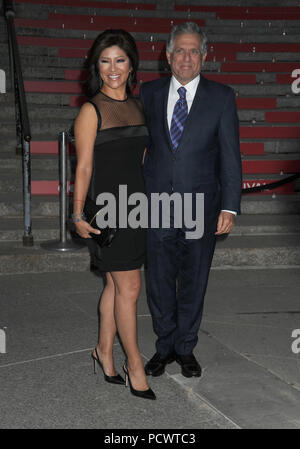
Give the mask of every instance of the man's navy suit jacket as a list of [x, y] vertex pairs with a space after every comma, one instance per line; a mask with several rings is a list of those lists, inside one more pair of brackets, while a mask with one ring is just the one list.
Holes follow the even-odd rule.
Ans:
[[192, 105], [187, 118], [178, 148], [174, 153], [172, 147], [167, 120], [167, 105], [170, 82], [171, 78], [166, 77], [142, 84], [140, 91], [140, 98], [142, 102], [150, 135], [150, 143], [147, 149], [144, 164], [144, 172], [147, 194], [154, 192], [160, 193], [165, 192], [169, 194], [174, 192], [185, 193], [197, 193], [214, 192], [221, 199], [218, 203], [221, 209], [231, 210], [240, 213], [240, 206], [242, 182], [241, 171], [241, 161], [239, 143], [239, 125], [236, 108], [234, 91], [228, 86], [207, 79], [201, 74], [200, 81]]

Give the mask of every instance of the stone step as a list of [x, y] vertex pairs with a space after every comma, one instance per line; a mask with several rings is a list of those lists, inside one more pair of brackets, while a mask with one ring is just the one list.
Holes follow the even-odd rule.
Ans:
[[[300, 213], [300, 193], [296, 193], [291, 195], [266, 195], [248, 194], [243, 196], [241, 207], [242, 214], [264, 215], [267, 214], [280, 214], [278, 215], [288, 214], [292, 215]], [[59, 200], [58, 196], [34, 195], [31, 202], [31, 211], [33, 217], [41, 217], [58, 216], [59, 212]], [[11, 192], [6, 194], [0, 194], [0, 217], [21, 217], [23, 214], [23, 206], [22, 193]]]
[[273, 53], [265, 52], [260, 52], [252, 53], [254, 52], [249, 53], [245, 52], [237, 52], [236, 57], [237, 55], [237, 61], [244, 61], [251, 62], [255, 61], [258, 62], [262, 61], [271, 62], [274, 60], [277, 62], [286, 62], [299, 61], [300, 57], [300, 53], [296, 52], [271, 52]]
[[213, 267], [226, 268], [239, 266], [272, 268], [286, 266], [296, 266], [300, 265], [300, 234], [289, 235], [279, 234], [280, 235], [246, 236], [238, 236], [230, 235], [224, 239], [220, 239], [217, 244], [215, 256], [213, 260]]
[[[295, 31], [297, 27], [297, 20], [265, 19], [258, 20], [236, 19], [229, 19], [207, 18], [205, 21], [205, 28], [212, 31], [214, 33], [220, 32], [222, 28], [226, 36], [236, 32], [240, 30], [241, 35], [249, 33], [250, 35], [254, 35], [257, 30], [257, 34], [261, 34], [264, 32], [272, 36], [276, 36], [275, 32], [281, 31], [280, 35], [281, 35], [285, 38], [289, 37], [289, 33]], [[286, 34], [282, 34], [283, 30], [287, 32]], [[274, 40], [272, 43], [277, 41]]]
[[[45, 171], [32, 171], [31, 180], [31, 188], [32, 196], [47, 195], [53, 195], [58, 196], [59, 192], [59, 188], [58, 171], [52, 171], [43, 169]], [[16, 192], [22, 193], [23, 189], [23, 185], [22, 174], [14, 172], [14, 176], [10, 173], [5, 174], [1, 174], [0, 185], [0, 193], [4, 194], [12, 192], [18, 193]], [[245, 189], [262, 186], [266, 184], [273, 184], [276, 182], [286, 178], [286, 176], [262, 174], [253, 175], [243, 175], [243, 181], [242, 185], [244, 190]], [[258, 193], [262, 195], [275, 195], [290, 194], [300, 191], [300, 178], [278, 187], [259, 191]], [[73, 192], [74, 184], [74, 172], [71, 174], [68, 168], [67, 178], [68, 176], [68, 190]]]
[[[300, 153], [292, 153], [288, 154], [268, 154], [252, 155], [250, 154], [242, 156], [243, 170], [244, 174], [268, 174], [266, 173], [275, 174], [281, 174], [294, 173], [299, 171]], [[47, 154], [43, 155], [32, 154], [32, 164], [39, 163], [46, 165], [38, 165], [36, 166], [32, 165], [32, 170], [44, 168], [46, 170], [55, 170], [58, 165], [58, 157], [54, 154]], [[19, 171], [21, 167], [21, 157], [10, 155], [6, 152], [3, 152], [4, 159], [6, 163], [11, 165], [11, 168]], [[74, 152], [67, 157], [74, 163]], [[32, 142], [33, 145], [36, 142]]]
[[[50, 216], [55, 217], [59, 215], [59, 198], [55, 196], [32, 196], [31, 207], [31, 212], [32, 216], [39, 217], [48, 217]], [[0, 216], [5, 217], [23, 217], [23, 201], [21, 192], [11, 192], [6, 194], [0, 194]]]
[[[84, 58], [61, 58], [57, 56], [37, 55], [36, 56], [32, 55], [20, 55], [21, 62], [21, 66], [24, 67], [28, 66], [31, 67], [37, 66], [46, 67], [53, 67], [58, 68], [56, 67], [75, 68], [83, 68], [84, 62]], [[2, 56], [2, 65], [5, 69], [9, 67], [9, 62], [8, 57]], [[145, 61], [150, 63], [153, 61]]]
[[[129, 2], [127, 5], [129, 9], [122, 9], [118, 7], [116, 8], [105, 8], [102, 6], [97, 7], [96, 3], [94, 2], [95, 6], [91, 7], [85, 6], [62, 6], [55, 4], [54, 5], [48, 4], [32, 4], [29, 10], [26, 4], [20, 3], [16, 5], [17, 17], [47, 19], [49, 13], [68, 14], [77, 15], [104, 16], [129, 17], [171, 18], [186, 18], [188, 14], [184, 11], [166, 10], [167, 9], [149, 10], [141, 8], [142, 4], [137, 9], [134, 5], [131, 9]], [[213, 12], [193, 12], [191, 19], [200, 19], [215, 18], [216, 14]]]
[[264, 195], [264, 196], [253, 194], [243, 195], [241, 206], [241, 214], [262, 215], [268, 214], [270, 215], [277, 214], [282, 215], [287, 214], [287, 215], [300, 213], [300, 195], [298, 194], [281, 196], [277, 195], [273, 196], [274, 195]]
[[[61, 107], [70, 105], [70, 94], [42, 93], [26, 93], [26, 97], [28, 105], [29, 106], [32, 104], [40, 105], [44, 106], [49, 105]], [[10, 92], [0, 95], [0, 105], [14, 105], [14, 94]]]
[[[290, 173], [293, 169], [297, 170], [296, 165], [300, 159], [300, 154], [295, 152], [296, 153], [278, 154], [242, 155], [242, 159], [244, 170], [244, 176], [248, 176], [249, 179], [255, 177], [269, 177], [273, 179], [280, 175], [282, 170], [284, 174]], [[58, 154], [32, 154], [31, 161], [31, 169], [34, 176], [38, 174], [42, 175], [52, 172], [58, 173], [59, 163]], [[1, 156], [1, 167], [0, 171], [4, 170], [1, 176], [15, 176], [22, 173], [22, 156], [11, 153], [2, 151]], [[67, 162], [69, 174], [73, 170], [74, 172], [76, 165], [76, 156], [73, 152], [67, 156]], [[269, 167], [271, 172], [269, 173], [259, 170], [260, 166], [268, 168], [267, 163], [274, 165]], [[252, 163], [255, 163], [256, 170], [251, 172]], [[59, 146], [57, 141], [52, 141], [56, 145], [57, 151]], [[34, 148], [34, 144], [37, 143], [33, 141], [31, 144], [32, 151]], [[292, 166], [289, 168], [289, 164]]]
[[[243, 139], [256, 138], [260, 139], [277, 138], [300, 138], [300, 133], [296, 124], [298, 124], [298, 111], [291, 113], [287, 113], [290, 120], [287, 122], [282, 119], [282, 121], [273, 121], [275, 122], [268, 121], [261, 122], [250, 120], [252, 121], [244, 121], [240, 120], [240, 137]], [[70, 118], [65, 118], [58, 121], [49, 120], [49, 118], [42, 118], [34, 120], [31, 124], [32, 129], [32, 133], [42, 134], [42, 133], [47, 132], [47, 126], [48, 126], [50, 134], [53, 130], [59, 132], [69, 129], [70, 124], [74, 121], [70, 119], [77, 115], [70, 113]], [[1, 122], [3, 127], [2, 131], [3, 135], [8, 135], [14, 132], [15, 126], [14, 118], [12, 116]], [[54, 120], [58, 120], [55, 116]]]
[[89, 270], [90, 266], [90, 257], [86, 247], [78, 249], [80, 250], [63, 252], [45, 250], [37, 243], [32, 247], [24, 248], [21, 242], [0, 242], [0, 274], [27, 273], [55, 272], [60, 271], [75, 271], [77, 272]]
[[277, 154], [296, 153], [299, 151], [299, 141], [290, 139], [291, 140], [279, 140], [281, 141], [271, 139], [264, 143], [264, 150], [265, 154], [269, 154], [273, 153]]
[[[69, 129], [73, 123], [73, 119], [62, 119], [58, 122], [50, 119], [43, 119], [31, 121], [30, 127], [32, 138], [37, 140], [37, 136], [43, 135], [45, 136], [58, 136], [60, 132], [64, 131]], [[11, 137], [15, 132], [16, 127], [14, 121], [9, 122], [7, 121], [2, 123], [3, 128], [1, 134], [1, 140], [5, 139], [5, 136]]]
[[[300, 114], [298, 111], [293, 111], [290, 109], [279, 109], [266, 111], [253, 109], [238, 109], [238, 115], [240, 122], [263, 122], [267, 121], [267, 123], [286, 123], [288, 119], [290, 123], [298, 123]], [[55, 118], [56, 119], [74, 119], [79, 112], [79, 108], [61, 107], [53, 105], [55, 107], [40, 105], [28, 104], [29, 118], [31, 122], [36, 121]], [[12, 106], [3, 106], [0, 110], [0, 119], [7, 120], [15, 120], [15, 106], [11, 105]]]
[[[214, 21], [209, 26], [210, 19], [206, 20], [207, 25], [205, 28], [211, 42], [232, 42], [239, 43], [241, 38], [243, 42], [251, 43], [255, 42], [268, 43], [266, 42], [279, 43], [293, 43], [300, 42], [300, 38], [298, 35], [297, 27], [298, 23], [293, 26], [289, 23], [276, 23], [272, 21], [272, 26], [269, 28], [269, 22], [265, 21], [259, 26], [249, 28], [249, 27], [241, 28], [240, 21], [233, 21], [229, 25], [227, 21]], [[31, 28], [18, 26], [18, 35], [23, 36], [38, 36], [49, 37], [70, 38], [95, 39], [100, 32], [105, 30], [90, 30], [92, 29], [79, 30], [51, 28]], [[154, 28], [152, 32], [130, 32], [137, 41], [166, 41], [168, 37], [168, 33], [156, 32]], [[287, 31], [287, 35], [282, 35], [284, 29]]]
[[[271, 235], [294, 235], [298, 240], [300, 232], [300, 216], [296, 215], [241, 215], [236, 217], [236, 223], [230, 235], [238, 236]], [[43, 241], [60, 239], [60, 225], [58, 217], [49, 217], [39, 218], [33, 217], [32, 222], [32, 233], [35, 241]], [[24, 233], [24, 223], [23, 218], [18, 217], [12, 218], [3, 217], [0, 223], [0, 241], [5, 242], [22, 242], [22, 238]], [[67, 236], [71, 237], [69, 231]]]
[[[240, 138], [242, 142], [262, 142], [277, 142], [272, 150], [273, 143], [269, 145], [271, 149], [265, 153], [270, 153], [272, 152], [280, 154], [281, 141], [284, 146], [288, 139], [292, 139], [295, 141], [299, 141], [299, 128], [296, 124], [281, 126], [270, 125], [266, 126], [261, 122], [254, 125], [245, 122], [240, 124]], [[70, 120], [61, 120], [60, 123], [55, 123], [50, 120], [38, 121], [33, 121], [31, 124], [31, 133], [33, 141], [57, 141], [59, 134], [63, 131], [68, 131], [73, 123], [73, 120], [69, 119]], [[0, 153], [9, 151], [13, 149], [15, 145], [15, 123], [13, 121], [6, 123], [0, 138]], [[300, 150], [292, 143], [287, 145], [286, 149], [282, 153], [288, 152], [289, 147], [293, 148], [291, 153], [295, 153]]]
[[[29, 118], [31, 122], [40, 120], [51, 119], [56, 118], [54, 119], [73, 120], [79, 112], [79, 108], [63, 107], [59, 107], [59, 105], [42, 105], [28, 104], [28, 108]], [[9, 106], [3, 106], [0, 110], [0, 119], [6, 120], [15, 120], [15, 108], [14, 104]]]
[[102, 29], [107, 20], [112, 28], [116, 28], [122, 24], [129, 32], [138, 31], [151, 31], [151, 27], [162, 32], [169, 32], [169, 29], [174, 23], [175, 25], [186, 19], [195, 20], [203, 26], [209, 26], [214, 27], [222, 25], [235, 27], [240, 25], [241, 22], [248, 24], [252, 23], [255, 28], [260, 25], [269, 27], [269, 23], [274, 26], [284, 26], [295, 27], [300, 14], [294, 13], [287, 16], [283, 13], [279, 14], [266, 13], [262, 14], [244, 14], [237, 16], [231, 14], [210, 12], [192, 11], [188, 14], [184, 14], [174, 16], [174, 11], [170, 12], [166, 14], [165, 11], [153, 13], [151, 10], [145, 14], [141, 10], [139, 13], [131, 12], [124, 13], [124, 11], [115, 9], [112, 15], [111, 10], [105, 9], [99, 14], [95, 11], [91, 13], [82, 13], [82, 10], [77, 13], [73, 12], [73, 8], [68, 8], [67, 13], [51, 12], [47, 15], [45, 11], [41, 11], [41, 17], [34, 9], [31, 17], [25, 17], [29, 13], [17, 17], [16, 22], [17, 27], [24, 27], [61, 28], [63, 24], [67, 28], [77, 29], [81, 30], [87, 28], [94, 29]]
[[293, 139], [288, 140], [280, 139], [282, 140], [267, 139], [262, 142], [261, 139], [257, 139], [253, 138], [250, 142], [245, 139], [240, 139], [240, 148], [242, 155], [263, 155], [280, 154], [299, 153], [299, 148], [298, 141]]
[[[24, 46], [20, 46], [21, 63], [23, 67], [50, 67], [83, 68], [88, 49], [59, 49], [54, 47]], [[253, 52], [230, 50], [221, 50], [216, 52], [208, 52], [207, 58], [207, 62], [215, 62], [220, 61], [224, 62], [259, 63], [298, 63], [300, 53], [299, 52]], [[149, 51], [140, 52], [140, 70], [164, 70], [168, 66], [163, 53], [158, 51], [153, 52]], [[8, 60], [7, 56], [8, 52], [7, 45], [2, 44], [0, 51], [2, 58], [4, 68], [8, 68]], [[36, 58], [38, 64], [34, 64]]]
[[[23, 46], [29, 49], [36, 46], [41, 47], [54, 47], [59, 49], [58, 55], [67, 57], [71, 57], [73, 52], [77, 58], [80, 54], [83, 58], [87, 54], [87, 50], [93, 45], [93, 40], [89, 39], [75, 38], [59, 38], [49, 37], [27, 36], [18, 36], [18, 42], [22, 51]], [[213, 54], [223, 53], [224, 57], [227, 54], [233, 54], [237, 52], [267, 52], [271, 53], [278, 52], [300, 52], [300, 43], [288, 43], [284, 42], [274, 43], [268, 43], [226, 42], [213, 42], [210, 38], [208, 45], [208, 61]], [[140, 55], [149, 54], [158, 57], [160, 53], [164, 53], [166, 48], [166, 41], [155, 41], [137, 41], [137, 45]], [[258, 63], [238, 63], [239, 66], [251, 66]], [[284, 65], [284, 63], [277, 63], [276, 66]], [[142, 55], [139, 59], [143, 59]]]
[[[258, 7], [256, 6], [270, 7], [270, 0], [243, 0], [242, 7]], [[176, 0], [176, 5], [193, 5], [197, 7], [204, 6], [204, 7], [208, 5], [207, 0]], [[226, 7], [241, 7], [241, 3], [240, 0], [226, 0]], [[209, 5], [212, 6], [217, 6], [224, 7], [224, 0], [210, 0]], [[298, 6], [298, 0], [285, 0], [284, 5], [285, 7], [289, 6], [293, 7]], [[272, 0], [272, 4], [271, 7], [281, 7], [281, 9], [283, 5], [281, 0]]]
[[[40, 241], [55, 240], [60, 238], [59, 226], [60, 226], [58, 217], [36, 218], [34, 217], [32, 220], [32, 233], [35, 241]], [[24, 234], [24, 222], [23, 218], [16, 217], [14, 218], [2, 218], [0, 225], [0, 242], [22, 242], [22, 238]]]
[[[289, 161], [295, 161], [300, 160], [300, 152], [299, 152], [295, 154], [281, 155], [277, 155], [275, 156], [268, 154], [260, 156], [259, 160], [262, 161]], [[251, 161], [253, 161], [258, 160], [257, 156], [253, 155], [249, 155], [244, 157], [244, 160]]]
[[[21, 56], [47, 56], [71, 58], [85, 58], [93, 42], [92, 40], [82, 39], [60, 39], [43, 37], [19, 36], [19, 49]], [[208, 50], [207, 61], [217, 60], [221, 60], [220, 56], [233, 60], [232, 64], [234, 64], [235, 56], [244, 55], [248, 52], [252, 54], [252, 62], [246, 64], [253, 64], [253, 59], [259, 59], [263, 55], [269, 54], [269, 58], [262, 58], [268, 62], [272, 62], [273, 58], [277, 57], [280, 62], [283, 53], [293, 54], [299, 52], [300, 43], [278, 43], [272, 44], [252, 43], [214, 42], [210, 41], [208, 45]], [[143, 41], [137, 43], [141, 60], [149, 60], [164, 59], [165, 46], [165, 42], [151, 42]], [[0, 54], [4, 56], [7, 55], [8, 49], [7, 43], [0, 43]], [[292, 57], [292, 59], [297, 61], [297, 57]], [[260, 54], [259, 58], [254, 57]]]
[[257, 29], [278, 27], [278, 28], [288, 27], [289, 30], [298, 26], [297, 20], [299, 16], [295, 13], [282, 20], [284, 14], [279, 15], [265, 14], [265, 17], [256, 16], [255, 20], [251, 20], [254, 14], [244, 17], [222, 17], [222, 14], [212, 14], [208, 17], [203, 16], [206, 14], [201, 12], [195, 13], [185, 14], [175, 17], [172, 12], [171, 17], [167, 17], [168, 14], [153, 14], [153, 12], [149, 12], [145, 15], [131, 13], [129, 17], [116, 11], [114, 15], [104, 10], [101, 15], [93, 14], [74, 14], [70, 8], [68, 14], [50, 13], [46, 21], [44, 13], [42, 13], [43, 17], [35, 18], [33, 13], [33, 17], [25, 18], [19, 17], [16, 21], [17, 26], [21, 27], [64, 28], [70, 28], [71, 26], [80, 30], [88, 29], [101, 30], [105, 23], [105, 19], [110, 22], [112, 27], [116, 28], [123, 23], [123, 27], [131, 32], [148, 30], [158, 29], [162, 32], [168, 32], [173, 23], [176, 24], [185, 19], [192, 20], [196, 20], [203, 26], [210, 27], [214, 29], [220, 27], [231, 27], [230, 34], [235, 27], [244, 30], [241, 22], [250, 28], [252, 33]]
[[236, 217], [236, 223], [230, 235], [274, 235], [291, 234], [295, 235], [300, 233], [300, 215], [251, 215], [243, 214]]
[[260, 97], [285, 96], [288, 98], [287, 96], [292, 96], [293, 94], [291, 90], [291, 85], [263, 84], [259, 84], [257, 85], [247, 85], [249, 86], [241, 85], [230, 85], [235, 91], [237, 96], [248, 97], [254, 96], [255, 97]]
[[[47, 195], [54, 195], [58, 196], [59, 192], [59, 187], [58, 172], [56, 171], [44, 170], [43, 172], [39, 171], [32, 171], [31, 178], [31, 188], [32, 196]], [[1, 174], [0, 185], [0, 194], [6, 194], [11, 192], [22, 193], [23, 189], [23, 183], [22, 174], [18, 173], [13, 176], [9, 173], [4, 175]], [[268, 184], [272, 184], [277, 181], [280, 181], [284, 178], [274, 175], [263, 175], [243, 175], [243, 189], [258, 187]], [[271, 195], [275, 194], [279, 195], [284, 194], [290, 194], [300, 191], [300, 180], [298, 179], [270, 190], [263, 190], [259, 193], [263, 195]], [[73, 192], [74, 182], [74, 173], [72, 174], [68, 173], [68, 186], [68, 190]]]
[[[269, 94], [274, 95], [290, 95], [291, 91], [291, 84], [290, 80], [282, 82], [279, 80], [275, 81], [265, 81], [262, 79], [260, 81], [256, 81], [255, 75], [240, 75], [236, 74], [228, 75], [216, 74], [207, 72], [206, 77], [211, 80], [226, 84], [232, 87], [237, 93], [237, 95], [244, 94], [249, 90], [253, 96], [261, 96]], [[45, 92], [52, 93], [56, 93], [83, 94], [83, 87], [84, 83], [82, 81], [78, 81], [46, 79], [24, 79], [25, 92], [34, 92], [41, 93]], [[140, 85], [143, 81], [143, 75], [137, 77], [142, 80], [137, 85], [133, 92], [136, 95], [138, 95]], [[264, 78], [264, 74], [257, 77], [260, 78]], [[9, 90], [9, 81], [7, 84]], [[169, 74], [165, 73], [164, 76]]]
[[[255, 96], [253, 97], [289, 96], [293, 95], [290, 84], [258, 83], [260, 84], [242, 84], [228, 83], [235, 91], [238, 96], [248, 97]], [[32, 80], [25, 82], [25, 87], [26, 93], [34, 92], [41, 93], [51, 92], [52, 94], [59, 93], [79, 94], [82, 93], [82, 83], [71, 81], [46, 81]], [[159, 70], [160, 61], [145, 61], [140, 64], [144, 66], [140, 69], [152, 71]], [[165, 66], [166, 66], [166, 62], [162, 62]]]
[[[238, 109], [265, 110], [277, 110], [283, 108], [293, 110], [292, 108], [299, 110], [299, 99], [290, 95], [292, 94], [286, 94], [285, 96], [276, 98], [276, 95], [270, 96], [269, 97], [268, 90], [265, 86], [259, 86], [265, 88], [266, 94], [255, 96], [251, 96], [250, 97], [246, 89], [244, 95], [238, 95], [236, 100]], [[26, 97], [29, 108], [35, 105], [39, 105], [44, 106], [49, 105], [60, 107], [73, 105], [74, 100], [82, 98], [84, 100], [83, 96], [60, 93], [33, 93], [27, 92]], [[5, 94], [0, 94], [0, 105], [4, 107], [5, 105], [14, 106], [14, 96], [10, 91]], [[237, 89], [241, 89], [240, 85]], [[248, 90], [252, 87], [248, 86]]]
[[[17, 174], [15, 170], [8, 170], [4, 174], [1, 169], [0, 174], [0, 193], [2, 194], [12, 192], [23, 192], [23, 184], [22, 171], [17, 171]], [[58, 177], [59, 175], [58, 170], [43, 169], [45, 170], [31, 170], [31, 189], [32, 195], [36, 194], [36, 181], [39, 185], [39, 192], [41, 192], [41, 183], [45, 182], [49, 185], [49, 182], [57, 181], [58, 185]], [[71, 176], [70, 170], [67, 170], [67, 176], [69, 180]]]
[[[59, 167], [59, 161], [57, 155], [40, 155], [32, 154], [31, 159], [31, 170], [39, 173], [51, 171], [58, 173]], [[11, 153], [4, 152], [0, 153], [1, 169], [11, 173], [11, 176], [15, 176], [18, 172], [21, 176], [22, 170], [22, 156]], [[71, 173], [71, 167], [73, 167], [73, 171], [76, 164], [76, 158], [75, 154], [73, 155], [67, 155], [67, 161], [68, 173]]]
[[[265, 236], [236, 236], [232, 235], [224, 239], [218, 239], [212, 265], [215, 268], [228, 269], [244, 267], [263, 268], [291, 267], [300, 265], [300, 245], [299, 238], [300, 234], [296, 235]], [[86, 246], [76, 251], [62, 253], [43, 249], [37, 242], [33, 247], [27, 248], [23, 247], [21, 242], [0, 242], [0, 270], [1, 274], [45, 272], [60, 271], [87, 271], [90, 267], [90, 258]]]
[[[58, 56], [58, 52], [59, 54], [58, 48], [54, 47], [33, 46], [19, 45], [19, 51], [21, 56], [25, 56], [29, 55], [34, 56]], [[8, 49], [8, 45], [4, 43], [0, 43], [0, 52], [1, 56], [3, 55], [7, 55]]]
[[[209, 66], [205, 65], [203, 73], [206, 77], [224, 84], [233, 85], [273, 84], [275, 83], [284, 84], [291, 84], [292, 80], [289, 73], [287, 73], [285, 78], [279, 79], [279, 73], [248, 73], [250, 74], [236, 72], [226, 73], [221, 73], [221, 69], [211, 65]], [[54, 82], [61, 82], [66, 81], [73, 84], [78, 83], [78, 86], [81, 86], [87, 76], [86, 72], [82, 70], [75, 70], [53, 67], [29, 67], [25, 66], [23, 70], [23, 76], [25, 81]], [[139, 71], [137, 75], [138, 83], [150, 81], [169, 74], [165, 72]], [[6, 81], [9, 82], [9, 76]], [[7, 91], [9, 90], [9, 86], [7, 86]]]

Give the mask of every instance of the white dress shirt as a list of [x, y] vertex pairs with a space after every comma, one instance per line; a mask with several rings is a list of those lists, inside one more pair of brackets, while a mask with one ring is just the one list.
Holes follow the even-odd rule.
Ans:
[[[169, 129], [170, 131], [173, 113], [175, 105], [177, 101], [180, 97], [178, 93], [178, 89], [183, 86], [186, 90], [186, 98], [188, 109], [188, 113], [189, 113], [195, 96], [198, 85], [200, 81], [200, 73], [198, 76], [188, 83], [186, 85], [182, 86], [176, 78], [172, 76], [170, 84], [168, 100], [167, 109], [167, 118]], [[222, 210], [224, 211], [232, 213], [237, 216], [237, 212], [228, 210]]]

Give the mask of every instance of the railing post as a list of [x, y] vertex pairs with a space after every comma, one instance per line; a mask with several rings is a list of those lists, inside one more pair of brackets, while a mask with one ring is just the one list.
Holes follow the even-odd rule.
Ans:
[[67, 232], [66, 228], [67, 218], [67, 157], [66, 159], [67, 151], [67, 141], [66, 132], [62, 132], [60, 135], [60, 156], [59, 154], [60, 165], [59, 169], [60, 175], [60, 189], [59, 193], [60, 197], [60, 241], [65, 244], [67, 240]]
[[23, 172], [23, 196], [24, 218], [24, 225], [23, 246], [33, 246], [34, 243], [32, 234], [31, 233], [31, 170], [30, 147], [30, 142], [23, 140], [23, 146], [22, 144], [23, 152], [22, 158]]
[[21, 62], [15, 28], [14, 22], [15, 12], [12, 0], [4, 0], [3, 4], [7, 27], [9, 45], [12, 88], [14, 88], [15, 98], [16, 125], [17, 143], [17, 152], [22, 153], [23, 183], [23, 198], [24, 220], [24, 225], [23, 246], [33, 246], [33, 238], [31, 234], [31, 177], [30, 148], [31, 134], [25, 93]]
[[60, 251], [63, 252], [81, 249], [84, 245], [83, 243], [75, 242], [67, 240], [67, 140], [68, 142], [67, 132], [63, 131], [60, 135], [59, 142], [60, 142], [59, 149], [59, 193], [60, 203], [59, 207], [60, 213], [60, 240], [50, 241], [45, 242], [41, 244], [41, 247], [48, 250]]
[[22, 127], [22, 123], [20, 110], [19, 105], [20, 99], [18, 81], [16, 74], [15, 72], [14, 74], [14, 81], [15, 103], [15, 112], [16, 134], [16, 154], [18, 155], [22, 155], [23, 151], [23, 144]]
[[15, 14], [15, 12], [14, 7], [12, 2], [10, 1], [5, 0], [4, 2], [5, 12], [7, 31], [8, 37], [9, 53], [10, 71], [10, 75], [11, 83], [10, 90], [13, 91], [14, 89], [15, 82], [14, 69], [13, 48], [11, 33], [9, 33], [9, 26], [8, 22], [11, 16], [14, 20]]

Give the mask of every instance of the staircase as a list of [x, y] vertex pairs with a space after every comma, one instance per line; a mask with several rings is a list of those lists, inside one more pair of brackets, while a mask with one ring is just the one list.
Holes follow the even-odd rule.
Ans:
[[[32, 228], [35, 244], [33, 248], [23, 248], [22, 191], [22, 164], [20, 156], [16, 154], [14, 98], [12, 93], [0, 94], [0, 116], [1, 122], [0, 145], [0, 269], [1, 273], [88, 270], [90, 265], [87, 249], [65, 254], [46, 251], [40, 247], [40, 242], [59, 238], [58, 155], [58, 134], [68, 129], [85, 99], [82, 93], [82, 83], [86, 76], [82, 68], [87, 51], [96, 36], [107, 27], [124, 28], [133, 34], [137, 41], [140, 53], [139, 83], [167, 75], [168, 67], [164, 57], [165, 41], [171, 26], [190, 19], [204, 27], [209, 37], [208, 58], [203, 71], [206, 77], [232, 86], [235, 90], [239, 116], [244, 188], [256, 186], [279, 180], [300, 171], [300, 107], [299, 94], [292, 92], [292, 83], [300, 88], [300, 63], [300, 8], [297, 1], [244, 1], [242, 6], [235, 0], [144, 1], [48, 0], [15, 0], [17, 29], [32, 133]], [[215, 268], [242, 267], [288, 267], [300, 265], [300, 182], [298, 180], [271, 191], [243, 195], [242, 212], [231, 235], [218, 241], [213, 263]], [[5, 19], [0, 15], [0, 67], [9, 75], [9, 64]], [[69, 192], [71, 200], [75, 163], [74, 149], [70, 144], [68, 158]], [[291, 74], [297, 68], [299, 73], [294, 79]]]

